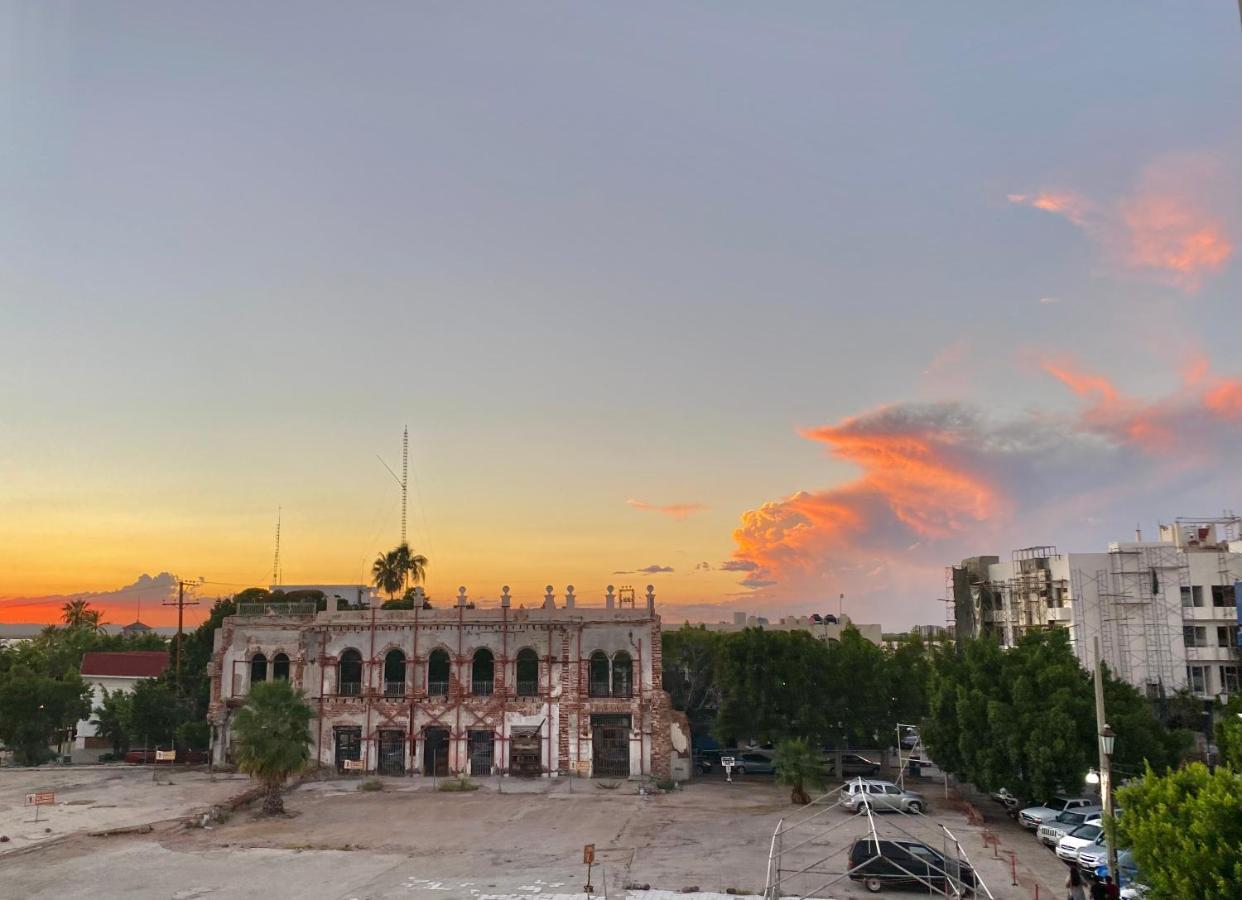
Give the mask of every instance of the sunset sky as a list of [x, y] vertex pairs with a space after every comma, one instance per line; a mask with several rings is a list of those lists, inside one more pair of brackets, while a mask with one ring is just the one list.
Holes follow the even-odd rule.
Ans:
[[428, 593], [445, 601], [463, 584], [484, 603], [511, 584], [516, 602], [538, 603], [546, 583], [591, 601], [609, 584], [654, 585], [666, 620], [837, 610], [890, 629], [943, 620], [944, 565], [1035, 543], [1095, 551], [1161, 519], [1242, 509], [1242, 32], [1235, 3], [1191, 0], [1181, 3], [728, 3], [16, 4], [5, 6], [0, 188], [0, 622], [52, 621], [63, 599], [92, 593], [111, 621], [169, 622], [173, 611], [153, 607], [175, 575], [205, 579], [204, 599], [270, 581], [278, 506], [285, 582], [358, 582], [399, 533], [399, 490], [376, 456], [399, 467], [403, 425], [411, 430], [410, 542], [429, 558]]

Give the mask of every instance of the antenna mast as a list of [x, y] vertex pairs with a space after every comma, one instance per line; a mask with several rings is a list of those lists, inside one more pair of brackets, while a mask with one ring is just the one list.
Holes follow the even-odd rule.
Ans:
[[273, 566], [272, 580], [273, 586], [279, 586], [281, 582], [280, 577], [280, 543], [281, 521], [281, 507], [278, 507], [278, 514], [275, 535], [275, 550]]
[[408, 424], [403, 431], [403, 448], [401, 484], [402, 492], [401, 525], [401, 546], [407, 546], [407, 509], [408, 487]]

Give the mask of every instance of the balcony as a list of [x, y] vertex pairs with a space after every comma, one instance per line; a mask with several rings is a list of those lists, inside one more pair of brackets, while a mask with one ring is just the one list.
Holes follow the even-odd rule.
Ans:
[[605, 698], [611, 696], [610, 684], [606, 681], [593, 681], [589, 682], [588, 691], [588, 697]]
[[494, 688], [494, 680], [490, 679], [476, 679], [472, 681], [472, 694], [476, 696], [488, 696], [492, 695]]
[[403, 697], [406, 693], [406, 685], [404, 681], [384, 681], [384, 697]]
[[448, 695], [449, 682], [446, 680], [442, 681], [428, 681], [428, 696], [433, 697], [443, 697]]
[[516, 686], [517, 697], [534, 697], [538, 695], [539, 682], [536, 680], [528, 680], [526, 681], [517, 681]]
[[340, 696], [361, 696], [362, 682], [348, 681], [339, 683], [337, 694]]

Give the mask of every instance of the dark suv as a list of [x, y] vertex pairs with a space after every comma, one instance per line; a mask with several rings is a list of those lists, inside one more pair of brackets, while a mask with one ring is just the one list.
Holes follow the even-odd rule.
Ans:
[[886, 886], [925, 887], [949, 894], [959, 892], [963, 895], [973, 895], [976, 884], [975, 872], [968, 864], [955, 860], [947, 860], [941, 853], [927, 845], [916, 841], [882, 839], [877, 842], [869, 838], [857, 840], [851, 848], [849, 876], [852, 880], [860, 882], [871, 892], [878, 892]]

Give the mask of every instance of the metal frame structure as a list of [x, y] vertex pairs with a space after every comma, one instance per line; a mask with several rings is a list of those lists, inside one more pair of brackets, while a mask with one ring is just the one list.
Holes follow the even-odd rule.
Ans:
[[[891, 825], [901, 836], [888, 835], [889, 824], [877, 826], [877, 817], [869, 803], [864, 803], [858, 814], [845, 808], [845, 788], [852, 783], [861, 784], [865, 779], [857, 778], [813, 800], [812, 805], [825, 804], [822, 809], [787, 824], [783, 817], [778, 823], [771, 839], [763, 897], [767, 900], [796, 897], [800, 900], [814, 900], [827, 888], [858, 873], [866, 866], [881, 857], [879, 852], [854, 866], [849, 865], [848, 854], [853, 842], [824, 856], [811, 848], [822, 847], [825, 837], [843, 825], [857, 823], [861, 814], [866, 816], [866, 831], [855, 839], [872, 841], [878, 851], [880, 840], [908, 839], [926, 845], [926, 839], [915, 835], [899, 824]], [[943, 889], [930, 877], [922, 876], [895, 863], [896, 868], [927, 888], [929, 893], [945, 897], [959, 898], [973, 894], [994, 898], [956, 836], [944, 825], [936, 823], [944, 842], [943, 858], [956, 860], [959, 874], [963, 862], [970, 866], [975, 878], [975, 885], [972, 889], [962, 883], [958, 874], [941, 870], [934, 879], [944, 881]], [[836, 809], [847, 810], [848, 817], [821, 830], [817, 826], [822, 816]], [[926, 818], [924, 814], [893, 810], [894, 822], [908, 821], [909, 817]], [[845, 864], [839, 872], [831, 868], [833, 858], [845, 852]], [[805, 850], [813, 858], [805, 865], [793, 855]], [[787, 845], [788, 836], [796, 833], [794, 843]], [[795, 887], [795, 884], [815, 884], [810, 888]], [[948, 851], [950, 845], [956, 850], [952, 858]], [[828, 876], [827, 881], [815, 882], [821, 876]]]

